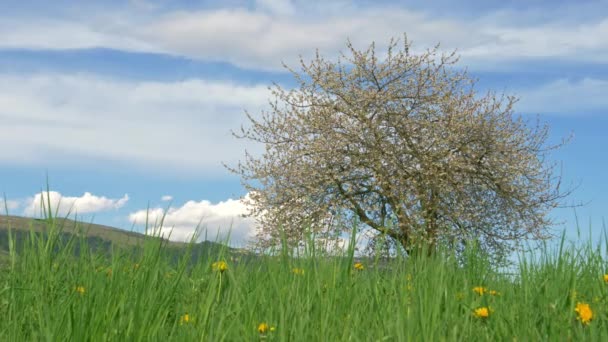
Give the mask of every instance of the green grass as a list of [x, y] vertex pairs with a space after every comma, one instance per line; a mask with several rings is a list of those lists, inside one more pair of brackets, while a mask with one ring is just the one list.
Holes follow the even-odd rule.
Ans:
[[[351, 253], [342, 258], [262, 256], [256, 259], [239, 259], [220, 249], [211, 257], [202, 257], [193, 265], [190, 254], [193, 244], [176, 264], [167, 251], [167, 244], [158, 239], [146, 240], [140, 253], [129, 253], [129, 249], [113, 247], [109, 253], [90, 252], [85, 238], [59, 239], [58, 220], [47, 220], [47, 235], [31, 234], [8, 253], [2, 256], [0, 278], [0, 341], [62, 340], [83, 341], [147, 341], [166, 340], [189, 341], [422, 341], [517, 340], [608, 341], [608, 285], [603, 278], [608, 266], [601, 256], [601, 245], [568, 245], [564, 242], [555, 250], [546, 247], [535, 254], [522, 257], [516, 277], [499, 273], [473, 252], [469, 253], [464, 264], [460, 265], [447, 252], [430, 257], [395, 260], [385, 269], [367, 263], [362, 271], [354, 270]], [[593, 319], [587, 326], [580, 322], [574, 309], [578, 302], [587, 302], [593, 311]], [[225, 259], [229, 268], [223, 273], [213, 270], [212, 262]], [[491, 308], [489, 318], [476, 318], [473, 310], [481, 307]], [[497, 291], [497, 296], [486, 293], [481, 296], [472, 290], [478, 286]], [[260, 335], [257, 328], [260, 323], [267, 323], [273, 330]], [[304, 270], [304, 274], [294, 274], [294, 267]], [[81, 253], [74, 255], [73, 248], [79, 248]]]

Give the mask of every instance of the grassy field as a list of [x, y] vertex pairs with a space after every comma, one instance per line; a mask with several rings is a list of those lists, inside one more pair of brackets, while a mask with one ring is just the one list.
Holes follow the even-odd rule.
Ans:
[[[18, 254], [12, 246], [4, 256], [0, 279], [0, 341], [155, 341], [159, 340], [194, 341], [472, 341], [480, 340], [535, 341], [608, 341], [608, 264], [601, 256], [605, 245], [568, 245], [563, 242], [558, 250], [543, 249], [520, 260], [516, 276], [501, 274], [473, 252], [469, 253], [463, 265], [445, 253], [430, 257], [394, 260], [387, 268], [374, 267], [371, 261], [358, 265], [349, 252], [342, 258], [268, 256], [251, 259], [239, 259], [223, 248], [193, 264], [187, 249], [177, 264], [167, 255], [167, 243], [157, 239], [146, 240], [140, 253], [130, 253], [124, 248], [112, 247], [111, 253], [90, 252], [85, 238], [60, 239], [56, 220], [45, 220], [47, 235], [32, 235], [18, 242]], [[74, 256], [73, 249], [78, 248], [81, 252]]]

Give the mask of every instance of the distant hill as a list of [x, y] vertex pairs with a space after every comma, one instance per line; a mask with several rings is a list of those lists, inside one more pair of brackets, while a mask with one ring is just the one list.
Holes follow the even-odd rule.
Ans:
[[[61, 239], [66, 241], [75, 235], [86, 238], [89, 247], [104, 253], [110, 253], [112, 246], [131, 250], [135, 250], [143, 246], [144, 242], [160, 238], [124, 230], [113, 227], [77, 221], [57, 217], [54, 221], [54, 225], [62, 230]], [[31, 231], [44, 235], [48, 234], [49, 225], [46, 219], [41, 219], [13, 216], [0, 215], [0, 263], [4, 263], [8, 256], [9, 246], [8, 232], [10, 227], [12, 233], [18, 245], [28, 237]], [[204, 241], [195, 245], [192, 252], [192, 261], [195, 262], [206, 255], [215, 255], [223, 250], [227, 257], [253, 258], [253, 253], [243, 249], [232, 248], [215, 242]], [[187, 243], [165, 240], [167, 248], [176, 260], [186, 251]]]
[[[155, 240], [160, 238], [113, 227], [61, 218], [56, 218], [54, 223], [56, 227], [62, 227], [61, 240], [67, 241], [75, 235], [85, 238], [90, 249], [109, 255], [113, 246], [136, 252], [146, 241]], [[0, 267], [8, 264], [9, 252], [8, 230], [10, 225], [13, 236], [19, 245], [29, 237], [31, 229], [36, 234], [48, 234], [48, 222], [44, 219], [29, 218], [25, 217], [0, 215]], [[218, 254], [222, 253], [225, 259], [237, 258], [244, 263], [258, 260], [259, 256], [249, 250], [229, 247], [216, 242], [204, 241], [193, 245], [191, 257], [191, 265], [208, 258], [217, 259]], [[164, 240], [167, 252], [174, 261], [179, 260], [186, 250], [188, 243]], [[367, 267], [371, 267], [374, 262], [374, 258], [358, 256], [354, 260], [363, 262]], [[79, 244], [75, 243], [75, 253], [79, 254]], [[379, 264], [382, 268], [386, 264], [386, 260], [380, 260]], [[344, 257], [334, 257], [338, 259], [347, 259]]]

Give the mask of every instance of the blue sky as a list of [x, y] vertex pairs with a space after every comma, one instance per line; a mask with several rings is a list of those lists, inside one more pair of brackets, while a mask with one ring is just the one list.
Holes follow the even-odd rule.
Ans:
[[[380, 52], [392, 37], [399, 38], [406, 32], [416, 53], [441, 43], [441, 51], [457, 50], [461, 57], [458, 67], [466, 67], [479, 81], [477, 88], [481, 94], [490, 89], [519, 96], [515, 111], [534, 120], [536, 114], [551, 126], [550, 143], [574, 133], [574, 139], [550, 158], [563, 164], [564, 186], [580, 185], [566, 202], [586, 204], [576, 210], [585, 236], [590, 224], [597, 238], [608, 203], [608, 186], [605, 177], [608, 159], [608, 1], [451, 1], [302, 1], [272, 0], [223, 2], [150, 0], [81, 2], [29, 0], [0, 2], [0, 191], [6, 194], [11, 214], [37, 216], [36, 210], [48, 171], [54, 206], [61, 198], [61, 214], [72, 204], [86, 221], [139, 230], [148, 204], [155, 214], [169, 207], [165, 230], [174, 227], [173, 239], [186, 239], [201, 219], [211, 235], [224, 234], [231, 225], [233, 243], [240, 246], [253, 234], [254, 222], [237, 217], [245, 209], [238, 199], [246, 194], [238, 178], [220, 166], [222, 161], [233, 165], [248, 151], [261, 151], [261, 147], [232, 138], [230, 131], [246, 123], [244, 109], [256, 115], [267, 106], [268, 86], [274, 81], [287, 88], [294, 86], [293, 78], [281, 66], [281, 61], [297, 68], [299, 55], [309, 60], [317, 47], [327, 58], [336, 58], [346, 47], [347, 37], [361, 50], [374, 40]], [[551, 215], [566, 224], [554, 227], [576, 238], [574, 209], [556, 209]]]

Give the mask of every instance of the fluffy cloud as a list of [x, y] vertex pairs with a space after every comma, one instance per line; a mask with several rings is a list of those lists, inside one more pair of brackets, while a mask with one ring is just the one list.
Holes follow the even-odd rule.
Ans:
[[48, 49], [52, 50], [65, 49], [77, 49], [103, 47], [131, 51], [162, 52], [152, 45], [128, 35], [121, 34], [125, 27], [119, 29], [108, 23], [103, 23], [100, 19], [86, 22], [82, 21], [65, 19], [35, 18], [4, 18], [0, 23], [0, 34], [3, 38], [0, 42], [0, 48]]
[[[203, 172], [209, 175], [226, 174], [221, 162], [233, 165], [243, 157], [243, 141], [233, 138], [230, 129], [238, 129], [246, 120], [243, 109], [250, 110], [254, 115], [264, 108], [270, 95], [266, 86], [207, 81], [198, 79], [170, 82], [130, 81], [104, 78], [100, 76], [80, 74], [67, 75], [49, 74], [32, 75], [0, 75], [0, 115], [4, 121], [0, 128], [0, 152], [5, 162], [51, 165], [55, 163], [79, 164], [86, 158], [119, 162], [131, 166], [187, 174], [199, 174]], [[532, 89], [520, 89], [514, 92], [522, 98], [516, 108], [518, 112], [539, 113], [562, 113], [571, 112], [579, 114], [608, 107], [608, 80], [588, 79], [573, 81], [563, 79]], [[261, 146], [249, 143], [246, 148], [251, 152], [261, 151]]]
[[125, 205], [129, 198], [126, 193], [121, 199], [111, 199], [104, 197], [95, 196], [88, 192], [79, 197], [74, 197], [64, 196], [60, 193], [55, 191], [44, 191], [26, 200], [26, 206], [23, 212], [25, 216], [43, 216], [42, 206], [47, 208], [50, 199], [51, 210], [55, 215], [55, 210], [59, 216], [66, 216], [69, 211], [70, 215], [77, 214], [84, 214], [93, 213], [115, 209], [118, 209]]
[[[245, 218], [241, 216], [247, 213], [247, 208], [242, 200], [229, 199], [215, 204], [206, 200], [198, 201], [189, 201], [180, 207], [171, 207], [166, 211], [162, 208], [156, 208], [148, 210], [139, 210], [129, 214], [129, 222], [144, 225], [147, 217], [149, 223], [148, 234], [158, 234], [175, 241], [190, 241], [198, 226], [202, 231], [199, 240], [206, 235], [208, 240], [215, 241], [224, 241], [228, 238], [231, 245], [244, 245], [255, 233], [254, 220], [250, 218]], [[164, 213], [164, 221], [160, 224]]]
[[584, 11], [588, 17], [599, 9], [590, 6], [577, 8], [558, 5], [543, 10], [504, 10], [480, 13], [475, 18], [436, 16], [429, 12], [386, 5], [364, 6], [341, 2], [334, 4], [293, 3], [286, 0], [259, 0], [254, 11], [239, 7], [166, 12], [155, 11], [155, 15], [133, 16], [123, 12], [109, 13], [88, 16], [86, 21], [75, 19], [17, 18], [0, 23], [0, 48], [62, 49], [102, 47], [133, 51], [159, 52], [205, 60], [226, 61], [242, 67], [260, 69], [281, 69], [281, 60], [297, 67], [298, 56], [311, 57], [317, 47], [325, 55], [335, 58], [338, 50], [343, 50], [346, 37], [350, 37], [358, 48], [366, 47], [372, 40], [384, 46], [390, 37], [400, 37], [404, 31], [415, 41], [415, 48], [422, 49], [440, 42], [447, 51], [458, 48], [468, 66], [497, 68], [496, 62], [529, 58], [562, 58], [580, 61], [605, 61], [608, 57], [608, 41], [602, 37], [608, 36], [608, 18], [587, 18], [571, 15], [572, 11]]
[[[228, 240], [229, 244], [235, 246], [244, 246], [253, 241], [257, 227], [254, 218], [242, 216], [249, 211], [244, 202], [250, 199], [248, 194], [243, 200], [230, 199], [216, 203], [205, 200], [198, 201], [189, 201], [179, 207], [143, 209], [129, 214], [128, 219], [132, 224], [145, 226], [146, 219], [148, 223], [147, 235], [160, 235], [174, 241], [190, 241], [198, 226], [200, 230], [198, 241], [203, 240], [206, 234], [208, 240], [222, 242]], [[350, 242], [350, 237], [342, 236], [335, 239], [326, 239], [320, 238], [316, 240], [317, 248], [323, 249], [330, 253], [339, 254], [346, 252]], [[356, 255], [362, 255], [371, 233], [367, 231], [358, 235], [356, 242]]]
[[8, 209], [8, 215], [13, 214], [12, 211], [17, 209], [21, 206], [19, 201], [12, 200], [8, 200], [0, 199], [0, 212], [2, 212], [2, 214], [6, 214], [6, 210]]
[[270, 95], [266, 85], [244, 85], [228, 82], [215, 82], [197, 79], [172, 82], [131, 81], [105, 78], [100, 76], [80, 74], [67, 75], [53, 74], [31, 75], [0, 75], [0, 114], [2, 121], [0, 128], [0, 152], [5, 162], [50, 164], [84, 159], [117, 161], [144, 168], [153, 167], [184, 173], [201, 173], [215, 174], [225, 171], [220, 162], [234, 163], [243, 157], [242, 142], [232, 137], [229, 130], [238, 129], [245, 120], [244, 108], [256, 114], [266, 104]]
[[575, 81], [564, 79], [557, 80], [543, 85], [534, 89], [523, 89], [518, 92], [521, 94], [521, 100], [517, 106], [517, 111], [524, 111], [528, 113], [561, 114], [584, 116], [594, 111], [603, 110], [605, 111], [608, 106], [608, 80], [604, 80], [587, 78], [581, 80]]

